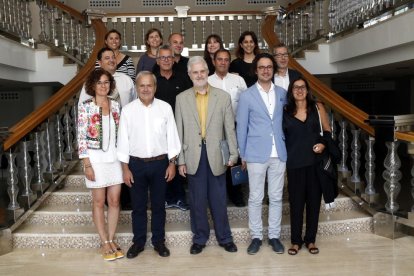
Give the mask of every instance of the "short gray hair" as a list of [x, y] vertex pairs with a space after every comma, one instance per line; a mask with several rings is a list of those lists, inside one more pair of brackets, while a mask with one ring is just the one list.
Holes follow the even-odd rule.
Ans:
[[139, 80], [142, 76], [151, 75], [153, 79], [155, 87], [157, 85], [157, 81], [156, 77], [152, 72], [148, 71], [141, 71], [137, 74], [136, 81], [136, 87], [138, 84]]
[[169, 44], [166, 44], [162, 45], [157, 49], [156, 58], [159, 58], [159, 54], [160, 50], [170, 50], [172, 54], [173, 55], [174, 55], [174, 51], [173, 50]]
[[195, 64], [201, 63], [207, 71], [208, 73], [208, 66], [206, 62], [203, 57], [199, 56], [194, 56], [189, 59], [187, 66], [188, 73], [192, 72], [191, 71], [191, 67]]

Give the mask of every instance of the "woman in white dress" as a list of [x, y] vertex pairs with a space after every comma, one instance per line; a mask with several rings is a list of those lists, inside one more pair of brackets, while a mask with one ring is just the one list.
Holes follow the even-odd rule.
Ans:
[[[114, 241], [120, 210], [119, 200], [120, 200], [121, 183], [123, 182], [121, 165], [116, 154], [116, 146], [117, 132], [119, 121], [120, 108], [118, 102], [108, 97], [115, 88], [115, 81], [112, 75], [99, 67], [89, 75], [85, 84], [86, 93], [93, 97], [85, 101], [79, 106], [78, 117], [78, 132], [79, 158], [83, 160], [86, 186], [91, 189], [93, 205], [93, 220], [99, 234], [102, 245], [102, 255], [105, 260], [113, 260], [124, 257], [124, 254], [120, 248]], [[107, 217], [107, 226], [106, 226], [104, 210], [105, 201], [106, 199], [108, 204]]]

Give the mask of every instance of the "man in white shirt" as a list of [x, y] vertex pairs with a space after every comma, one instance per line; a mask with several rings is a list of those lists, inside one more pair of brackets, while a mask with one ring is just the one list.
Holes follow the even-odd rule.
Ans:
[[156, 89], [156, 78], [151, 72], [141, 71], [137, 76], [136, 83], [138, 98], [123, 108], [119, 125], [117, 154], [122, 166], [124, 182], [131, 188], [132, 220], [133, 228], [133, 244], [127, 252], [127, 258], [134, 258], [144, 250], [147, 236], [147, 212], [148, 190], [150, 191], [151, 209], [151, 226], [152, 236], [151, 240], [155, 250], [161, 257], [168, 257], [171, 253], [165, 245], [165, 198], [167, 183], [175, 177], [176, 170], [175, 161], [181, 150], [181, 146], [173, 113], [171, 106], [167, 103], [154, 97]]
[[288, 47], [282, 43], [277, 45], [273, 49], [273, 56], [275, 61], [277, 65], [277, 70], [275, 70], [274, 79], [274, 84], [282, 88], [287, 91], [290, 83], [302, 75], [297, 71], [292, 69], [288, 69], [289, 58]]
[[240, 95], [237, 113], [237, 138], [243, 167], [248, 169], [249, 183], [249, 198], [248, 202], [249, 224], [250, 233], [252, 240], [247, 250], [248, 254], [253, 255], [258, 252], [262, 244], [263, 235], [262, 208], [265, 186], [265, 178], [267, 174], [269, 203], [268, 232], [269, 244], [276, 253], [280, 254], [284, 253], [284, 245], [280, 242], [282, 209], [282, 201], [287, 155], [282, 127], [283, 109], [286, 102], [286, 91], [272, 83], [276, 63], [271, 55], [266, 52], [256, 55], [252, 65], [258, 77], [258, 81]]
[[230, 94], [231, 98], [233, 111], [234, 115], [236, 115], [239, 98], [241, 92], [247, 89], [247, 86], [243, 78], [238, 75], [229, 73], [229, 69], [231, 58], [230, 52], [226, 49], [219, 49], [214, 55], [213, 64], [215, 68], [215, 73], [208, 77], [208, 82], [211, 86], [219, 88], [225, 91]]
[[[213, 60], [213, 64], [215, 68], [215, 73], [208, 77], [208, 82], [211, 86], [219, 88], [225, 91], [230, 94], [232, 103], [232, 107], [234, 115], [236, 115], [238, 102], [241, 93], [248, 88], [244, 80], [241, 76], [229, 73], [230, 62], [231, 60], [231, 56], [230, 52], [226, 49], [219, 49], [214, 55]], [[245, 205], [243, 193], [240, 185], [234, 186], [232, 184], [232, 180], [230, 170], [229, 168], [226, 173], [226, 180], [227, 190], [229, 198], [235, 206], [240, 207], [244, 207]]]
[[[134, 84], [131, 78], [126, 75], [122, 73], [116, 72], [116, 60], [115, 55], [112, 49], [105, 47], [99, 51], [97, 56], [100, 67], [107, 71], [114, 77], [116, 86], [115, 87], [114, 93], [110, 96], [119, 101], [121, 106], [122, 107], [136, 99], [137, 97], [135, 89]], [[79, 104], [92, 97], [88, 95], [86, 93], [85, 87], [83, 87], [80, 94], [78, 104]]]

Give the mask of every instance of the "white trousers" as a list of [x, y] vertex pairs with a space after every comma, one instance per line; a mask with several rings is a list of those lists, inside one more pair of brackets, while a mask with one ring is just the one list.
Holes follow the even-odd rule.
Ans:
[[256, 238], [263, 239], [262, 206], [264, 195], [266, 173], [267, 173], [269, 205], [268, 230], [268, 239], [276, 238], [279, 239], [281, 230], [282, 208], [282, 204], [284, 181], [285, 178], [286, 162], [281, 162], [279, 158], [271, 158], [265, 163], [247, 163], [248, 174], [249, 178], [249, 196], [248, 203], [249, 225], [250, 234], [252, 239]]

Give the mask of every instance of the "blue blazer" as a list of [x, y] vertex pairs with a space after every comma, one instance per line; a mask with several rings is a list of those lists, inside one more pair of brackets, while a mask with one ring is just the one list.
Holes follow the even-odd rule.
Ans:
[[272, 136], [274, 136], [276, 145], [276, 149], [280, 160], [286, 163], [287, 157], [287, 153], [285, 143], [285, 139], [282, 127], [283, 110], [286, 103], [286, 97], [287, 91], [275, 85], [275, 109], [272, 120], [259, 92], [256, 84], [249, 88], [240, 95], [237, 113], [237, 138], [241, 159], [247, 162], [260, 163], [264, 163], [269, 160], [272, 149]]

